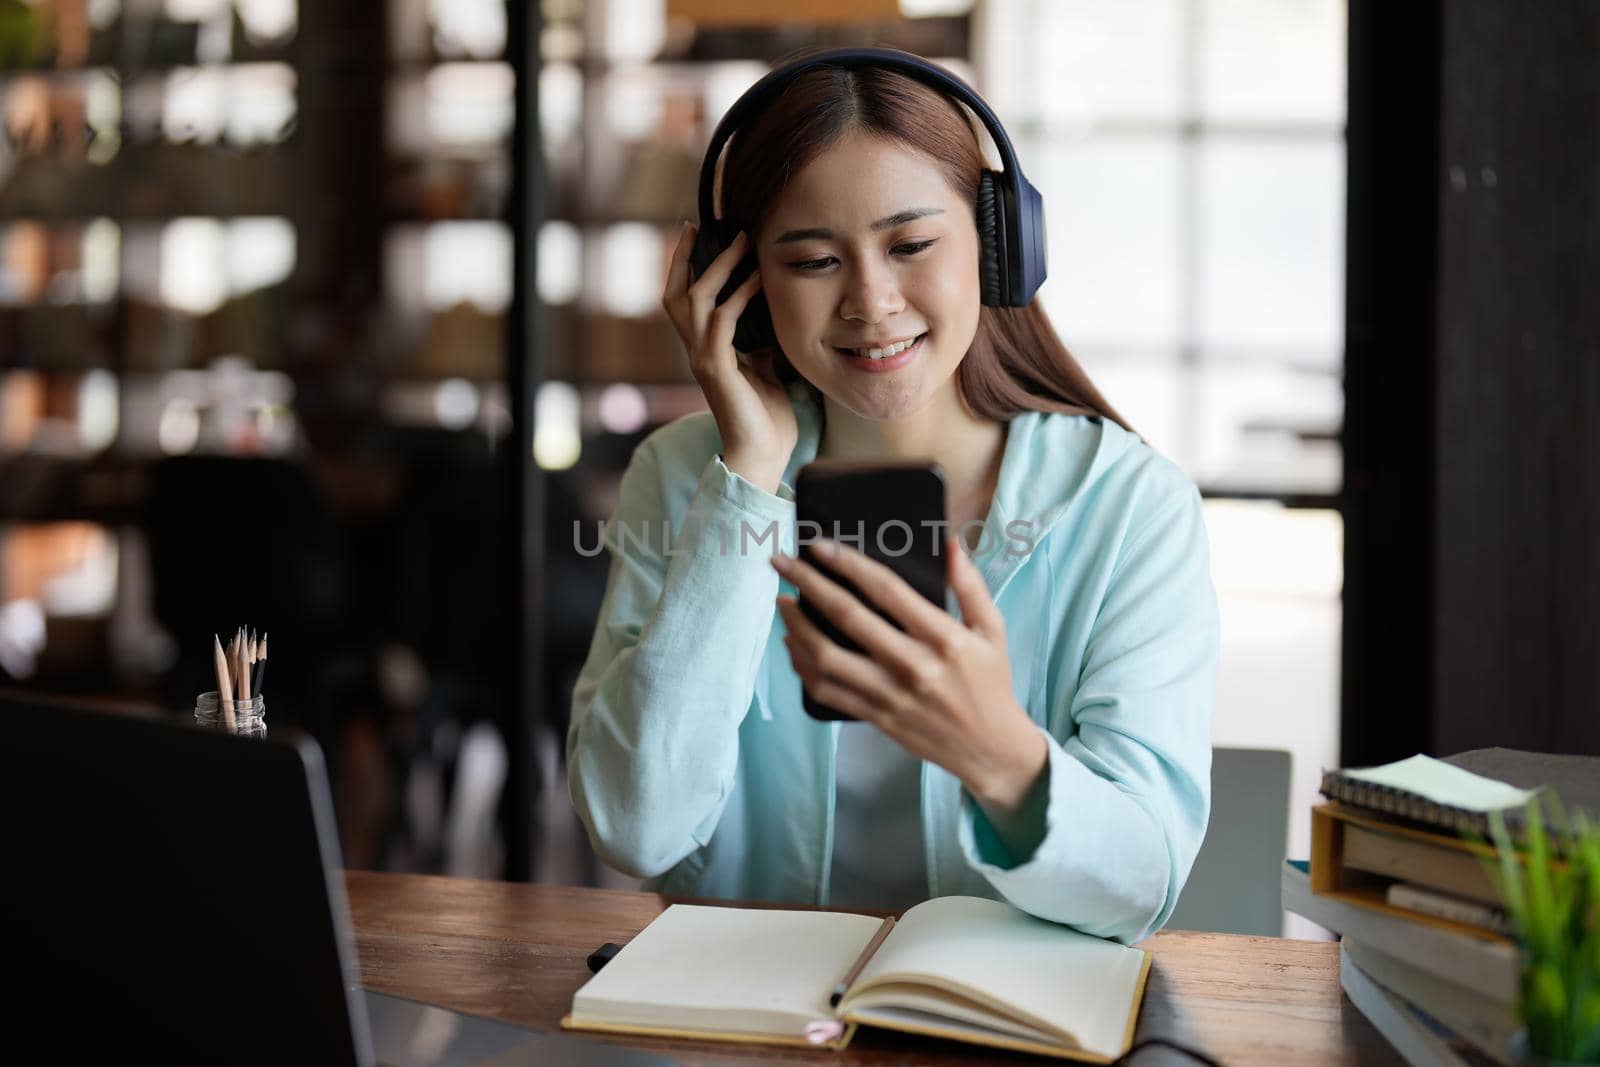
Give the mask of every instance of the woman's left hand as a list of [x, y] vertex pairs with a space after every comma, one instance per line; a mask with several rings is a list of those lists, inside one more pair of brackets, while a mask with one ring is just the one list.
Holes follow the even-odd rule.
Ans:
[[913, 754], [937, 764], [956, 776], [989, 813], [1004, 816], [1017, 812], [1048, 760], [1048, 744], [1013, 695], [1004, 623], [980, 573], [955, 536], [945, 541], [948, 581], [956, 593], [963, 617], [961, 622], [927, 600], [890, 568], [854, 549], [829, 540], [815, 541], [813, 557], [853, 584], [867, 598], [906, 628], [901, 632], [811, 563], [778, 554], [772, 564], [812, 604], [865, 651], [849, 651], [827, 637], [800, 609], [795, 597], [780, 596], [777, 603], [788, 630], [785, 640], [795, 669], [812, 697], [879, 728]]

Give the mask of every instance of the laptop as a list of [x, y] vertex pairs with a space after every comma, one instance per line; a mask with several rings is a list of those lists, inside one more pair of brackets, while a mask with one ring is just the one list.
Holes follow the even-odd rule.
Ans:
[[56, 1050], [51, 1059], [154, 1057], [164, 1063], [280, 1064], [313, 1062], [355, 1067], [453, 1067], [470, 1064], [620, 1064], [647, 1067], [673, 1062], [664, 1057], [558, 1033], [543, 1033], [361, 990], [327, 776], [316, 742], [290, 730], [259, 741], [199, 728], [178, 718], [150, 717], [0, 696], [5, 758], [0, 783], [5, 859], [0, 909], [12, 987], [6, 1014]]

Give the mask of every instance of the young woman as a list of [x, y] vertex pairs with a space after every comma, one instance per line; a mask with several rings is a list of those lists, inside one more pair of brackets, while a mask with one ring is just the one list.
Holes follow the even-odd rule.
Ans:
[[[634, 453], [604, 539], [613, 556], [601, 617], [573, 696], [567, 751], [572, 800], [601, 858], [661, 893], [899, 909], [938, 894], [984, 895], [1097, 935], [1133, 942], [1167, 921], [1208, 822], [1211, 706], [1219, 626], [1196, 487], [1124, 425], [1058, 339], [1037, 302], [1017, 309], [982, 304], [975, 201], [985, 161], [973, 126], [952, 98], [898, 70], [823, 66], [800, 75], [730, 142], [722, 173], [723, 213], [744, 231], [697, 279], [690, 276], [694, 227], [682, 231], [663, 298], [711, 410], [659, 428]], [[887, 568], [844, 546], [801, 562], [794, 555], [793, 477], [805, 462], [825, 457], [936, 461], [945, 471], [950, 528], [982, 536], [943, 544], [960, 618], [933, 608]], [[732, 347], [735, 323], [757, 292], [764, 293], [778, 347], [740, 357]], [[795, 606], [800, 590], [866, 650], [855, 654], [828, 640]], [[801, 682], [822, 701], [856, 715], [857, 722], [820, 724], [802, 710]], [[843, 575], [906, 627], [893, 628], [832, 580]], [[736, 263], [753, 250], [759, 269], [718, 306]], [[778, 529], [783, 553], [759, 535]]]

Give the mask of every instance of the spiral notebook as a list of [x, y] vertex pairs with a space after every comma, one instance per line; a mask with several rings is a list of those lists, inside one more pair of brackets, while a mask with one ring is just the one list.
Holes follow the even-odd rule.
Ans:
[[1500, 811], [1514, 837], [1522, 835], [1525, 805], [1531, 798], [1555, 792], [1569, 817], [1583, 811], [1593, 818], [1600, 815], [1600, 757], [1547, 754], [1500, 748], [1471, 750], [1439, 760], [1421, 754], [1378, 767], [1323, 772], [1321, 793], [1330, 799], [1380, 814], [1390, 815], [1439, 828], [1489, 835], [1489, 813]]

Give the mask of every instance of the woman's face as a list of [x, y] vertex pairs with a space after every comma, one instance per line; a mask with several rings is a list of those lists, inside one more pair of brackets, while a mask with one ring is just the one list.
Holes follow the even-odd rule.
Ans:
[[[755, 238], [762, 282], [781, 349], [799, 372], [828, 397], [865, 419], [891, 419], [918, 411], [947, 385], [976, 334], [980, 304], [977, 234], [972, 204], [957, 195], [933, 160], [907, 146], [850, 133], [793, 176]], [[911, 349], [873, 359], [867, 349], [915, 340]]]

